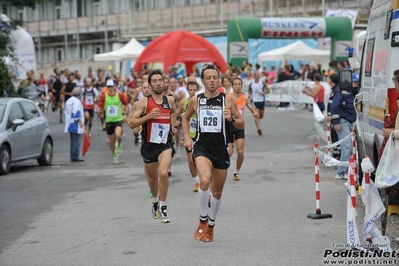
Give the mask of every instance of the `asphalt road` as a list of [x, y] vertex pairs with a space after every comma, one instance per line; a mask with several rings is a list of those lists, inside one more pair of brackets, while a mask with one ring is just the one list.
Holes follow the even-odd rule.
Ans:
[[[181, 148], [181, 158], [173, 160], [168, 199], [168, 212], [171, 219], [171, 224], [162, 224], [151, 217], [151, 200], [147, 195], [148, 188], [143, 172], [143, 165], [138, 148], [134, 146], [131, 130], [125, 125], [124, 152], [118, 165], [112, 165], [112, 155], [107, 145], [106, 133], [101, 131], [99, 119], [94, 121], [92, 145], [83, 163], [69, 163], [69, 135], [64, 133], [56, 113], [47, 113], [55, 141], [53, 166], [49, 167], [38, 167], [35, 160], [14, 164], [9, 175], [0, 177], [0, 265], [170, 265], [300, 265], [315, 266], [322, 265], [323, 249], [331, 248], [334, 243], [346, 243], [346, 189], [342, 180], [334, 180], [335, 169], [320, 166], [321, 212], [333, 214], [333, 219], [316, 220], [308, 219], [306, 214], [315, 213], [314, 170], [313, 143], [317, 140], [315, 131], [308, 133], [313, 127], [313, 114], [305, 109], [292, 112], [282, 112], [273, 107], [268, 107], [262, 122], [263, 136], [258, 136], [250, 113], [246, 112], [246, 134], [245, 161], [240, 174], [241, 182], [232, 181], [236, 155], [234, 155], [223, 195], [223, 202], [216, 222], [214, 243], [205, 243], [194, 240], [193, 234], [198, 222], [197, 194], [192, 192], [193, 182], [189, 173], [184, 148]], [[360, 231], [363, 216], [358, 217]]]

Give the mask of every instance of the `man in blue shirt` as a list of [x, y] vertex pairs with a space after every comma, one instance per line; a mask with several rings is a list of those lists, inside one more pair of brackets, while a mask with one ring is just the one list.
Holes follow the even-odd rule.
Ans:
[[[352, 132], [353, 124], [356, 120], [356, 111], [354, 105], [354, 96], [352, 92], [348, 92], [343, 90], [336, 90], [333, 96], [331, 107], [331, 115], [333, 128], [337, 132], [339, 140], [342, 140]], [[340, 161], [342, 162], [349, 161], [352, 154], [352, 145], [351, 138], [348, 138], [345, 142], [341, 143], [341, 152]], [[339, 166], [337, 172], [336, 179], [348, 179], [348, 166]]]

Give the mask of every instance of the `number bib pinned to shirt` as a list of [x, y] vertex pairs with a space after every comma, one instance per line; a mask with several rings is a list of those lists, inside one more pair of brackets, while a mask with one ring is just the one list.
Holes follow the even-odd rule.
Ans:
[[118, 106], [107, 106], [107, 111], [106, 116], [111, 117], [118, 117]]
[[200, 124], [201, 132], [206, 133], [217, 133], [221, 132], [222, 124], [222, 119], [221, 121], [222, 115], [222, 110], [200, 110]]
[[94, 100], [93, 95], [88, 95], [86, 96], [85, 97], [86, 105], [92, 105], [94, 104]]
[[39, 89], [41, 92], [45, 92], [47, 88], [47, 85], [39, 85]]
[[191, 117], [190, 120], [190, 127], [189, 132], [196, 132], [198, 121], [198, 119], [196, 118]]
[[170, 129], [170, 124], [154, 123], [152, 123], [150, 139], [150, 142], [153, 143], [159, 144], [162, 143], [166, 144], [167, 142]]

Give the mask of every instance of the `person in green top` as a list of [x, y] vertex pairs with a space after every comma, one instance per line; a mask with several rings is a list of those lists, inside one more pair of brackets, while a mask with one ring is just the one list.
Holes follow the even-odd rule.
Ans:
[[119, 157], [123, 152], [122, 145], [122, 133], [123, 131], [122, 124], [127, 114], [123, 112], [122, 105], [128, 105], [127, 98], [123, 94], [116, 92], [116, 83], [111, 79], [109, 79], [106, 84], [108, 92], [101, 95], [98, 106], [99, 108], [100, 117], [103, 118], [105, 110], [106, 116], [105, 114], [106, 129], [109, 141], [109, 145], [111, 150], [113, 154], [113, 163], [117, 164]]
[[[177, 116], [183, 115], [187, 108], [189, 101], [195, 94], [199, 89], [199, 84], [193, 81], [190, 81], [187, 85], [187, 90], [189, 94], [189, 98], [184, 98], [182, 101], [181, 100], [177, 109]], [[190, 172], [195, 183], [194, 189], [193, 190], [194, 192], [198, 192], [199, 184], [199, 178], [195, 164], [192, 155], [192, 151], [186, 148], [187, 155], [189, 168]], [[197, 114], [193, 114], [190, 119], [190, 126], [189, 133], [190, 137], [194, 140], [196, 136], [197, 126]]]

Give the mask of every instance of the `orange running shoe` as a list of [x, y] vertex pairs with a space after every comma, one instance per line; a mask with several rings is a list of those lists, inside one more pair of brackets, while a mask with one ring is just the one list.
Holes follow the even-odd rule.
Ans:
[[200, 220], [200, 221], [194, 234], [194, 238], [197, 240], [201, 240], [205, 234], [205, 232], [208, 226], [208, 220], [207, 220], [204, 222]]
[[213, 225], [212, 227], [208, 225], [206, 229], [206, 231], [204, 235], [203, 234], [203, 238], [201, 238], [201, 241], [206, 242], [212, 242], [214, 237], [214, 231], [213, 233], [214, 227]]
[[198, 192], [200, 184], [199, 183], [198, 181], [195, 185], [194, 189], [193, 187], [193, 192]]

